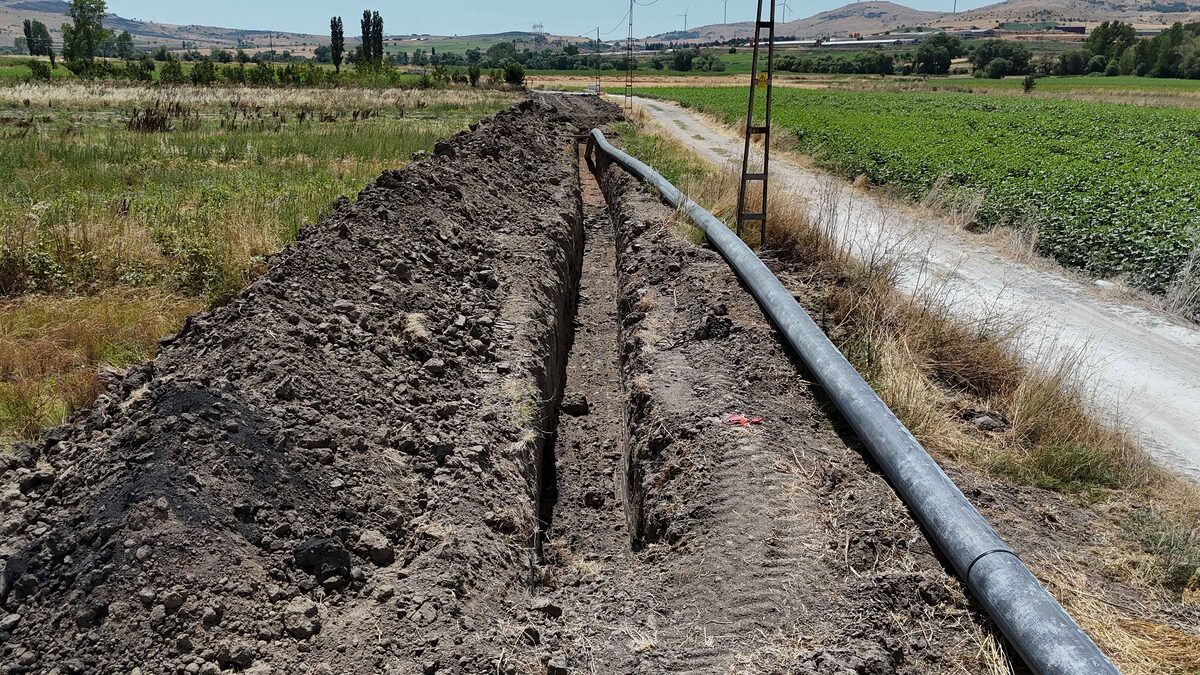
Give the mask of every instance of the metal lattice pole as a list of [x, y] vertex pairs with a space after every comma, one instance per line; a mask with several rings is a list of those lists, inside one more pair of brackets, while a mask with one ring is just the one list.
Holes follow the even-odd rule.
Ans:
[[633, 24], [634, 0], [630, 0], [627, 46], [627, 58], [626, 62], [627, 68], [627, 72], [625, 92], [625, 102], [626, 108], [632, 110], [633, 106], [634, 72], [635, 68], [634, 55], [634, 31]]
[[[760, 249], [765, 246], [766, 239], [772, 99], [773, 94], [775, 22], [776, 7], [774, 0], [759, 0], [753, 46], [752, 73], [747, 110], [744, 153], [739, 188], [737, 223], [737, 234], [741, 236], [745, 223], [758, 221], [760, 230], [759, 245]], [[757, 211], [748, 211], [746, 203], [747, 189], [750, 183], [761, 184], [761, 200]], [[763, 145], [762, 171], [752, 171], [751, 166], [751, 151], [755, 137], [761, 137]], [[759, 88], [765, 89], [765, 118], [762, 126], [755, 123], [756, 94]], [[764, 30], [766, 34], [766, 56], [765, 73], [760, 65]], [[764, 1], [769, 1], [769, 18], [764, 20]]]

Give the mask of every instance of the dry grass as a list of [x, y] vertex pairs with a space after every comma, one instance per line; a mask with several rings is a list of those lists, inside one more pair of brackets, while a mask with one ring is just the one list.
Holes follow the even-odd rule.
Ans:
[[[1030, 562], [1084, 626], [1127, 672], [1196, 672], [1200, 637], [1180, 627], [1174, 609], [1200, 592], [1200, 492], [1194, 484], [1154, 466], [1137, 442], [1119, 427], [1101, 424], [1090, 414], [1085, 351], [1047, 348], [1036, 366], [1025, 366], [1013, 346], [1022, 326], [1003, 316], [983, 315], [966, 322], [952, 317], [948, 298], [932, 278], [914, 296], [896, 291], [897, 257], [921, 253], [917, 250], [870, 250], [855, 258], [847, 252], [848, 235], [828, 212], [816, 223], [798, 215], [809, 212], [776, 193], [770, 202], [767, 258], [830, 336], [911, 431], [936, 456], [973, 467], [977, 472], [1002, 475], [1006, 480], [1057, 490], [1083, 506], [1098, 503], [1099, 522], [1119, 541], [1126, 564], [1110, 570], [1081, 551], [1067, 572], [1040, 565], [1048, 552], [1034, 551]], [[655, 140], [655, 164], [671, 167], [670, 179], [728, 223], [736, 212], [736, 176], [697, 169], [702, 162], [677, 145], [670, 149]], [[1115, 608], [1104, 600], [1108, 589], [1087, 589], [1087, 575], [1110, 575], [1147, 598], [1147, 606], [1129, 610]], [[1003, 649], [983, 638], [980, 653], [993, 672], [1009, 672]], [[969, 421], [984, 412], [1007, 423], [1001, 431], [984, 432]], [[1130, 505], [1152, 504], [1153, 518], [1129, 518]], [[758, 244], [756, 231], [743, 234], [751, 245]]]
[[0, 436], [34, 438], [44, 427], [60, 423], [70, 411], [89, 405], [101, 390], [95, 373], [101, 365], [121, 367], [153, 357], [157, 341], [178, 328], [186, 316], [203, 308], [203, 302], [156, 290], [110, 291], [96, 296], [66, 298], [42, 296], [30, 296], [0, 304]]
[[210, 87], [171, 87], [127, 85], [114, 86], [96, 81], [64, 84], [28, 83], [0, 88], [0, 105], [25, 106], [28, 102], [35, 107], [101, 109], [151, 106], [159, 102], [176, 103], [191, 107], [250, 107], [348, 111], [356, 109], [396, 109], [415, 110], [440, 107], [469, 108], [479, 106], [499, 106], [512, 100], [512, 96], [501, 92], [479, 89], [446, 89], [442, 90], [384, 89], [347, 87], [334, 90], [313, 88], [253, 87], [214, 86]]

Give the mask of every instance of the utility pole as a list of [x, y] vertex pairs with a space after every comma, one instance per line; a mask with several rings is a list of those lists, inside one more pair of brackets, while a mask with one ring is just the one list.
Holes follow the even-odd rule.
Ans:
[[[739, 189], [737, 216], [737, 234], [741, 237], [745, 223], [757, 221], [760, 229], [759, 250], [764, 249], [766, 242], [768, 203], [768, 187], [774, 64], [775, 18], [776, 0], [765, 0], [770, 3], [769, 19], [764, 21], [764, 1], [759, 0], [753, 47], [752, 72], [746, 121], [744, 154]], [[754, 137], [761, 137], [763, 158], [761, 172], [751, 171], [751, 151]], [[749, 183], [761, 183], [761, 198], [756, 211], [748, 210], [746, 200]], [[760, 126], [755, 124], [755, 111], [756, 91], [761, 88], [765, 90], [765, 122]], [[766, 30], [766, 73], [760, 73], [760, 52], [764, 43], [763, 34]]]
[[600, 37], [600, 27], [598, 26], [596, 30], [595, 57], [596, 55], [596, 92], [598, 97], [602, 96], [601, 75]]
[[633, 106], [634, 70], [635, 70], [634, 53], [634, 31], [633, 24], [634, 0], [630, 0], [628, 34], [626, 55], [627, 53], [627, 72], [625, 92], [625, 104], [627, 109], [632, 110]]

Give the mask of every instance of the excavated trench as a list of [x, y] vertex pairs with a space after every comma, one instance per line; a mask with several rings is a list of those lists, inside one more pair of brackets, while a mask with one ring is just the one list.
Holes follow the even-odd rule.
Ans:
[[589, 128], [613, 120], [616, 108], [578, 97], [546, 97], [520, 106], [439, 145], [432, 159], [383, 176], [353, 203], [342, 202], [230, 305], [199, 317], [91, 409], [1, 464], [0, 672], [285, 673], [918, 673], [981, 670], [977, 640], [988, 631], [893, 492], [839, 426], [722, 259], [687, 238], [674, 212], [616, 166], [587, 167], [578, 143]]

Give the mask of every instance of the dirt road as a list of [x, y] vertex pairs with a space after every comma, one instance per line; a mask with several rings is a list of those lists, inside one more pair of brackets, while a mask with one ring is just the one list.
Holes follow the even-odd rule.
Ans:
[[[811, 216], [835, 231], [847, 247], [863, 258], [886, 256], [902, 261], [900, 283], [905, 289], [944, 297], [961, 317], [976, 321], [1013, 320], [1022, 324], [1019, 346], [1027, 361], [1038, 362], [1083, 350], [1087, 363], [1086, 384], [1100, 413], [1121, 421], [1138, 433], [1158, 462], [1200, 478], [1200, 350], [1200, 330], [1169, 317], [1131, 304], [1104, 299], [1085, 283], [1053, 271], [1016, 262], [930, 216], [906, 211], [824, 174], [776, 156], [771, 164], [775, 181], [801, 197]], [[740, 163], [743, 142], [707, 118], [668, 102], [638, 98], [637, 103], [670, 134], [709, 161], [722, 165]]]

